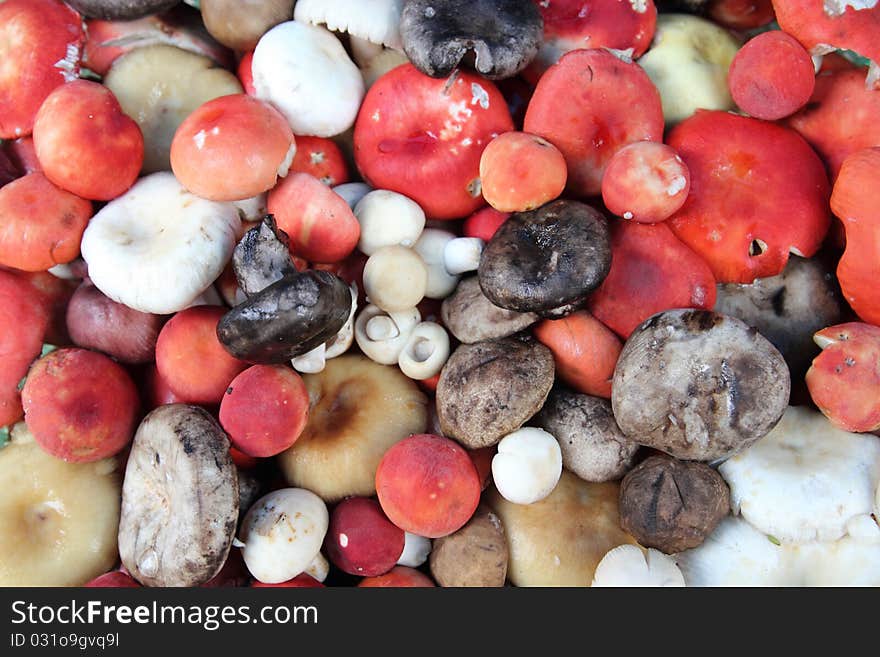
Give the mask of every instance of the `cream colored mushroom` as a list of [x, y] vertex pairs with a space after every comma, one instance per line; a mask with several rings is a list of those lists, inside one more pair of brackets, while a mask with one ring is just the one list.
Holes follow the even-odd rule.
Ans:
[[476, 271], [479, 266], [482, 253], [485, 243], [480, 238], [461, 237], [450, 241], [444, 246], [444, 266], [449, 274], [456, 275], [472, 271]]
[[374, 362], [385, 365], [396, 364], [413, 330], [420, 321], [420, 313], [415, 307], [399, 311], [387, 312], [371, 304], [364, 308], [355, 321], [354, 330], [355, 340], [362, 352]]
[[387, 311], [398, 311], [415, 307], [424, 297], [427, 286], [427, 268], [419, 255], [413, 250], [403, 246], [394, 245], [383, 247], [374, 252], [368, 259], [363, 272], [363, 280], [366, 294], [370, 302]]
[[445, 246], [457, 238], [453, 233], [441, 229], [426, 228], [422, 233], [413, 248], [420, 256], [427, 267], [428, 277], [425, 297], [435, 299], [443, 299], [449, 296], [456, 288], [460, 277], [447, 271], [444, 261]]
[[401, 245], [409, 248], [415, 245], [425, 226], [425, 214], [416, 202], [401, 194], [386, 190], [374, 190], [364, 195], [354, 208], [353, 212], [359, 223], [361, 229], [358, 249], [368, 257], [384, 246]]
[[422, 380], [430, 378], [439, 373], [450, 354], [450, 344], [449, 337], [444, 328], [436, 323], [427, 321], [420, 323], [413, 328], [398, 358], [398, 364], [402, 372], [411, 379]]

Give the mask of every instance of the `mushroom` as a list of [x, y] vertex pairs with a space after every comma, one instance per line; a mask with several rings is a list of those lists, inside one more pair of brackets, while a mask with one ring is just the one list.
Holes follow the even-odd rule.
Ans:
[[141, 312], [168, 314], [184, 309], [221, 274], [232, 253], [241, 222], [233, 205], [204, 200], [186, 191], [170, 172], [161, 172], [142, 178], [126, 193], [110, 202], [92, 218], [84, 233], [81, 248], [92, 282], [108, 297]]
[[131, 448], [122, 488], [122, 507], [119, 528], [119, 552], [123, 565], [135, 579], [147, 586], [193, 586], [205, 583], [220, 571], [230, 551], [239, 515], [239, 492], [237, 471], [230, 456], [228, 438], [216, 420], [201, 407], [172, 404], [158, 407], [146, 416], [138, 428]]
[[[386, 49], [364, 63], [359, 63], [366, 88], [368, 90], [375, 84], [377, 80], [390, 71], [399, 66], [410, 63], [405, 55], [397, 50]], [[353, 42], [352, 44], [353, 54], [357, 62], [358, 52], [354, 50]]]
[[403, 0], [299, 0], [296, 4], [294, 15], [295, 20], [314, 25], [324, 25], [328, 30], [347, 33], [354, 39], [361, 39], [373, 44], [382, 45], [398, 50], [403, 49], [399, 29]]
[[478, 270], [485, 243], [482, 239], [473, 237], [460, 237], [450, 241], [444, 246], [443, 257], [443, 263], [447, 272], [452, 275], [457, 275]]
[[[445, 264], [445, 247], [458, 239], [454, 234], [447, 231], [433, 228], [424, 229], [412, 249], [422, 258], [427, 270], [428, 275], [425, 296], [432, 299], [444, 299], [452, 293], [459, 281], [459, 276], [448, 271]], [[480, 257], [477, 256], [477, 264]]]
[[255, 49], [252, 65], [253, 79], [257, 97], [271, 103], [286, 117], [295, 134], [329, 137], [345, 132], [354, 122], [364, 94], [364, 83], [360, 72], [350, 59], [338, 39], [325, 29], [293, 21], [289, 21], [275, 26], [261, 37]]
[[234, 249], [232, 259], [232, 264], [239, 287], [246, 296], [253, 296], [272, 284], [288, 275], [295, 274], [297, 270], [292, 263], [286, 234], [278, 230], [273, 215], [266, 215], [258, 226], [250, 229]]
[[368, 257], [384, 246], [400, 245], [406, 247], [411, 247], [416, 243], [424, 228], [425, 216], [418, 204], [401, 194], [386, 190], [373, 190], [364, 195], [352, 209], [360, 225], [360, 237], [357, 248]]
[[430, 555], [430, 571], [435, 581], [442, 587], [504, 587], [507, 572], [509, 553], [503, 525], [497, 516], [485, 506], [480, 506], [465, 526], [450, 535], [435, 539], [433, 549]]
[[730, 510], [730, 494], [724, 481], [717, 471], [702, 463], [689, 461], [679, 461], [666, 455], [654, 455], [640, 463], [623, 478], [620, 489], [619, 509], [622, 528], [636, 538], [642, 546], [655, 548], [669, 554], [693, 548], [701, 544]]
[[364, 290], [370, 302], [387, 311], [399, 311], [414, 307], [424, 298], [427, 285], [427, 268], [419, 255], [412, 249], [398, 245], [379, 247], [367, 260], [363, 273]]
[[398, 364], [402, 372], [412, 379], [421, 380], [429, 379], [439, 373], [449, 357], [450, 351], [450, 344], [448, 335], [441, 325], [434, 322], [424, 321], [416, 325], [410, 333], [398, 358]]
[[353, 211], [360, 200], [367, 194], [372, 191], [371, 187], [365, 183], [357, 182], [351, 183], [343, 183], [332, 188], [333, 191], [343, 198]]
[[563, 388], [554, 388], [541, 411], [533, 422], [555, 436], [561, 448], [563, 466], [586, 481], [598, 482], [616, 480], [622, 477], [631, 467], [639, 445], [624, 435], [616, 424], [610, 402], [604, 399], [574, 392]]
[[563, 470], [560, 480], [551, 494], [543, 500], [530, 505], [520, 505], [507, 501], [494, 489], [488, 490], [486, 502], [499, 518], [507, 536], [509, 555], [508, 578], [514, 586], [589, 586], [593, 579], [597, 565], [609, 550], [622, 544], [634, 543], [634, 539], [620, 529], [617, 507], [618, 487], [617, 483], [587, 483], [567, 471]]
[[224, 347], [235, 357], [249, 362], [269, 364], [286, 362], [317, 347], [338, 333], [348, 319], [352, 301], [349, 286], [337, 276], [325, 271], [308, 271], [288, 275], [262, 290], [226, 313], [217, 325], [217, 335]]
[[473, 53], [473, 68], [488, 79], [501, 79], [515, 76], [534, 58], [542, 41], [543, 21], [535, 3], [528, 0], [497, 0], [490, 2], [467, 0], [406, 0], [400, 22], [400, 32], [406, 54], [419, 70], [429, 76], [441, 78], [447, 76], [463, 64], [467, 54]]
[[126, 21], [165, 11], [178, 4], [181, 0], [67, 0], [67, 4], [85, 16], [109, 20]]
[[673, 559], [660, 551], [649, 548], [646, 550], [636, 545], [621, 545], [609, 551], [597, 565], [591, 587], [684, 587], [685, 583], [683, 575]]
[[417, 568], [426, 562], [432, 550], [432, 543], [431, 539], [407, 532], [405, 532], [405, 539], [403, 551], [398, 559], [396, 564], [413, 568]]
[[553, 357], [549, 349], [535, 341], [503, 338], [469, 345], [461, 345], [454, 351], [441, 372], [436, 391], [437, 411], [443, 434], [457, 440], [470, 449], [491, 446], [519, 428], [539, 410], [548, 396], [554, 377]]
[[498, 493], [508, 501], [518, 504], [532, 504], [547, 497], [559, 481], [563, 466], [561, 449], [555, 437], [542, 429], [528, 427], [519, 429], [505, 436], [498, 444], [497, 453], [492, 460], [491, 467], [493, 480]]
[[263, 34], [276, 25], [292, 18], [295, 0], [201, 0], [200, 7], [204, 25], [212, 36], [227, 47], [242, 52], [253, 50]]
[[386, 312], [371, 303], [363, 309], [355, 321], [354, 330], [355, 339], [362, 352], [374, 362], [385, 365], [396, 364], [414, 328], [421, 320], [420, 312], [415, 307], [397, 311]]
[[307, 353], [292, 359], [291, 364], [299, 373], [316, 373], [323, 370], [327, 360], [342, 355], [350, 348], [354, 339], [354, 319], [357, 308], [358, 293], [357, 285], [353, 283], [350, 287], [352, 299], [350, 312], [347, 321], [335, 336]]
[[485, 296], [480, 288], [478, 277], [474, 276], [462, 280], [451, 295], [444, 299], [441, 308], [441, 314], [444, 326], [461, 342], [470, 344], [482, 341], [506, 337], [525, 329], [539, 320], [535, 313], [521, 313], [496, 306]]
[[600, 284], [610, 270], [611, 254], [607, 221], [601, 213], [580, 202], [562, 200], [553, 202], [533, 211], [513, 214], [496, 232], [483, 252], [478, 271], [480, 286], [487, 298], [495, 305], [520, 312], [544, 311], [582, 299]]
[[802, 543], [814, 541], [835, 541], [847, 534], [847, 524], [852, 518], [873, 512], [875, 488], [880, 477], [880, 438], [867, 434], [854, 434], [835, 428], [821, 413], [802, 407], [789, 407], [777, 426], [763, 439], [744, 452], [726, 461], [719, 469], [731, 489], [731, 508], [757, 529], [785, 543]]
[[780, 354], [764, 337], [737, 319], [708, 311], [677, 309], [656, 314], [635, 330], [625, 344], [616, 367], [612, 384], [612, 405], [616, 421], [625, 435], [641, 444], [664, 451], [677, 458], [707, 461], [728, 457], [746, 448], [767, 434], [780, 419], [788, 402], [790, 387], [789, 372]]

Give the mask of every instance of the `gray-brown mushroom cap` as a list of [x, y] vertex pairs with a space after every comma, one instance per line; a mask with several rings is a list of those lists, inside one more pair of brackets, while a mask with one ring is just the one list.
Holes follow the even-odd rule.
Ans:
[[608, 400], [557, 387], [553, 389], [544, 406], [532, 423], [544, 429], [555, 437], [560, 444], [564, 467], [586, 481], [601, 482], [620, 479], [630, 468], [639, 446], [636, 442], [626, 437], [618, 427]]
[[452, 534], [434, 540], [430, 558], [430, 571], [436, 582], [443, 587], [501, 587], [505, 583], [509, 557], [509, 552], [503, 525], [497, 515], [485, 506], [481, 504], [466, 525]]
[[787, 407], [791, 384], [789, 371], [782, 357], [767, 339], [738, 319], [709, 311], [678, 309], [658, 313], [647, 320], [635, 330], [625, 344], [617, 363], [612, 383], [612, 406], [617, 424], [626, 435], [635, 441], [668, 453], [680, 459], [707, 461], [729, 457], [759, 440], [774, 427]]
[[478, 278], [474, 276], [461, 281], [453, 293], [442, 302], [441, 315], [445, 327], [461, 342], [469, 344], [485, 340], [497, 339], [511, 335], [527, 328], [539, 320], [535, 313], [521, 313], [496, 306], [485, 296], [480, 288]]
[[404, 50], [409, 59], [421, 72], [433, 77], [447, 77], [472, 52], [474, 56], [473, 68], [488, 79], [500, 79], [512, 77], [525, 68], [537, 53], [543, 39], [543, 21], [539, 10], [531, 0], [408, 0], [402, 10], [400, 29]]
[[582, 299], [601, 284], [610, 270], [611, 252], [608, 224], [603, 214], [582, 202], [558, 200], [531, 211], [513, 214], [498, 229], [483, 251], [478, 270], [480, 286], [487, 298], [497, 306], [521, 312], [537, 312], [548, 311]]
[[105, 20], [132, 20], [152, 14], [163, 12], [178, 4], [181, 0], [65, 0], [72, 8], [85, 16]]
[[681, 461], [665, 455], [656, 455], [645, 460], [624, 477], [621, 483], [619, 505], [621, 527], [636, 538], [641, 545], [658, 549], [669, 555], [699, 546], [730, 510], [730, 496], [728, 487], [719, 473], [704, 463]]
[[436, 391], [437, 414], [443, 434], [472, 449], [494, 445], [505, 436], [519, 428], [541, 409], [550, 391], [554, 378], [554, 363], [552, 353], [547, 347], [535, 341], [505, 338], [498, 340], [480, 342], [472, 345], [460, 345], [451, 356], [441, 372]]

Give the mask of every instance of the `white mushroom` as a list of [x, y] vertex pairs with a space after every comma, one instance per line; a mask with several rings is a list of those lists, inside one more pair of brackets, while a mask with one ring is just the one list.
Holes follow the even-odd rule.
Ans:
[[253, 222], [260, 221], [268, 212], [268, 195], [264, 193], [253, 197], [237, 201], [231, 202], [238, 212], [242, 222]]
[[432, 543], [431, 539], [407, 532], [405, 532], [405, 539], [404, 548], [396, 564], [414, 568], [417, 568], [426, 562], [432, 550]]
[[321, 345], [291, 360], [291, 365], [297, 372], [313, 374], [323, 371], [326, 363], [326, 343], [322, 343]]
[[559, 480], [562, 472], [562, 456], [559, 444], [553, 436], [542, 429], [526, 427], [509, 434], [498, 443], [497, 453], [493, 458], [491, 465], [494, 484], [500, 495], [507, 500], [516, 504], [532, 504], [545, 498], [552, 492]]
[[421, 257], [427, 267], [428, 277], [425, 296], [434, 299], [443, 299], [449, 296], [456, 288], [460, 277], [449, 273], [446, 268], [444, 261], [444, 253], [446, 245], [457, 238], [454, 234], [444, 230], [429, 228], [424, 230], [413, 248]]
[[424, 297], [427, 285], [427, 268], [419, 255], [413, 250], [404, 246], [395, 245], [381, 247], [371, 255], [364, 266], [363, 281], [366, 294], [370, 302], [387, 311], [396, 311], [415, 307]]
[[212, 285], [207, 288], [186, 307], [192, 307], [205, 305], [218, 306], [223, 306], [224, 302], [221, 296], [215, 287]]
[[207, 201], [187, 192], [170, 172], [160, 172], [141, 179], [126, 193], [109, 203], [92, 218], [83, 236], [81, 248], [92, 282], [108, 297], [141, 312], [170, 315], [188, 306], [221, 274], [232, 253], [240, 226], [239, 215], [232, 204]]
[[673, 559], [660, 551], [649, 548], [646, 554], [641, 547], [634, 545], [621, 545], [610, 550], [599, 563], [595, 571], [592, 587], [684, 587], [685, 583], [683, 575]]
[[294, 13], [295, 20], [316, 25], [324, 25], [330, 30], [344, 32], [372, 43], [402, 50], [402, 45], [399, 29], [403, 0], [298, 0]]
[[834, 427], [821, 413], [802, 407], [789, 407], [776, 427], [766, 436], [744, 452], [730, 459], [720, 466], [719, 471], [730, 486], [732, 511], [740, 514], [759, 531], [774, 536], [783, 543], [803, 543], [811, 541], [835, 541], [846, 534], [848, 521], [855, 516], [872, 513], [875, 491], [880, 474], [880, 438], [869, 434], [853, 434]]
[[329, 562], [320, 551], [315, 557], [309, 566], [305, 569], [305, 573], [314, 579], [319, 582], [324, 582], [329, 573]]
[[387, 312], [374, 305], [370, 304], [365, 307], [355, 321], [354, 329], [355, 339], [362, 352], [374, 362], [386, 365], [396, 364], [401, 353], [412, 331], [421, 319], [419, 311], [415, 307], [399, 311]]
[[339, 184], [331, 189], [344, 199], [353, 211], [357, 204], [366, 194], [373, 190], [368, 184], [360, 182]]
[[353, 212], [360, 225], [360, 237], [357, 248], [368, 257], [384, 246], [399, 245], [412, 248], [422, 233], [425, 223], [425, 214], [418, 204], [402, 194], [386, 190], [374, 190], [364, 195], [354, 208]]
[[460, 237], [447, 243], [444, 250], [444, 264], [448, 274], [455, 275], [477, 270], [485, 243], [480, 238]]
[[424, 380], [438, 374], [449, 357], [450, 353], [450, 343], [448, 334], [442, 326], [433, 322], [426, 321], [418, 324], [411, 332], [398, 358], [398, 364], [402, 372], [410, 378], [417, 380]]
[[295, 21], [289, 21], [276, 26], [263, 35], [255, 49], [252, 65], [253, 79], [257, 97], [271, 103], [286, 117], [295, 134], [331, 137], [344, 132], [353, 125], [365, 91], [361, 73], [348, 56], [339, 40], [327, 30]]
[[280, 583], [296, 577], [310, 567], [320, 551], [329, 523], [329, 515], [325, 504], [317, 495], [303, 488], [286, 488], [271, 492], [259, 500], [248, 510], [241, 527], [242, 556], [249, 571], [258, 580], [265, 583]]
[[290, 363], [297, 372], [314, 374], [323, 371], [327, 360], [338, 356], [346, 352], [350, 347], [353, 341], [354, 323], [354, 318], [357, 307], [357, 301], [358, 293], [356, 284], [352, 284], [350, 288], [352, 296], [351, 310], [347, 321], [334, 337], [310, 351], [295, 358]]
[[385, 48], [380, 44], [375, 43], [366, 39], [349, 35], [349, 45], [352, 57], [357, 66], [362, 70], [366, 66], [376, 57], [385, 52]]

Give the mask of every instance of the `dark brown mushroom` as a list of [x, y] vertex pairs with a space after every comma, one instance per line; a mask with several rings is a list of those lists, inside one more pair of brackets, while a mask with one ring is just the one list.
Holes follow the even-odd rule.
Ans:
[[130, 20], [165, 11], [178, 4], [181, 0], [66, 0], [67, 4], [80, 13], [87, 17], [96, 18], [104, 20]]
[[478, 271], [481, 289], [490, 301], [500, 307], [521, 312], [540, 312], [551, 311], [564, 305], [578, 302], [600, 285], [610, 270], [611, 252], [607, 220], [600, 212], [585, 204], [576, 201], [558, 200], [532, 211], [513, 214], [496, 232], [483, 251]]
[[429, 76], [441, 78], [447, 76], [473, 56], [471, 67], [486, 78], [499, 79], [512, 77], [525, 68], [537, 53], [543, 39], [543, 21], [539, 10], [531, 0], [408, 0], [402, 11], [400, 29], [404, 50], [412, 63], [422, 72]]
[[703, 463], [681, 461], [665, 455], [656, 455], [648, 458], [627, 474], [621, 482], [619, 504], [621, 527], [637, 539], [641, 545], [657, 549], [668, 554], [676, 553], [699, 546], [730, 510], [729, 489], [721, 476], [715, 470]]
[[472, 345], [460, 345], [446, 363], [441, 373], [436, 392], [437, 412], [443, 434], [473, 449], [495, 445], [505, 436], [519, 428], [541, 409], [550, 391], [554, 378], [554, 361], [549, 349], [536, 341], [504, 338], [497, 340], [480, 342]]
[[461, 342], [470, 344], [481, 341], [506, 337], [525, 329], [539, 320], [535, 313], [521, 313], [496, 306], [483, 294], [476, 276], [461, 281], [453, 293], [443, 301], [441, 308], [441, 316], [445, 327]]
[[233, 269], [239, 286], [244, 294], [249, 297], [254, 295], [286, 276], [297, 272], [291, 260], [288, 237], [284, 231], [279, 230], [272, 215], [266, 215], [259, 225], [247, 231], [234, 250], [232, 258]]
[[616, 421], [624, 433], [633, 440], [683, 459], [709, 461], [728, 457], [746, 448], [767, 434], [780, 419], [788, 404], [791, 383], [788, 369], [781, 355], [767, 339], [738, 319], [709, 311], [678, 309], [656, 314], [639, 326], [626, 342], [617, 363], [612, 383], [612, 405]]

